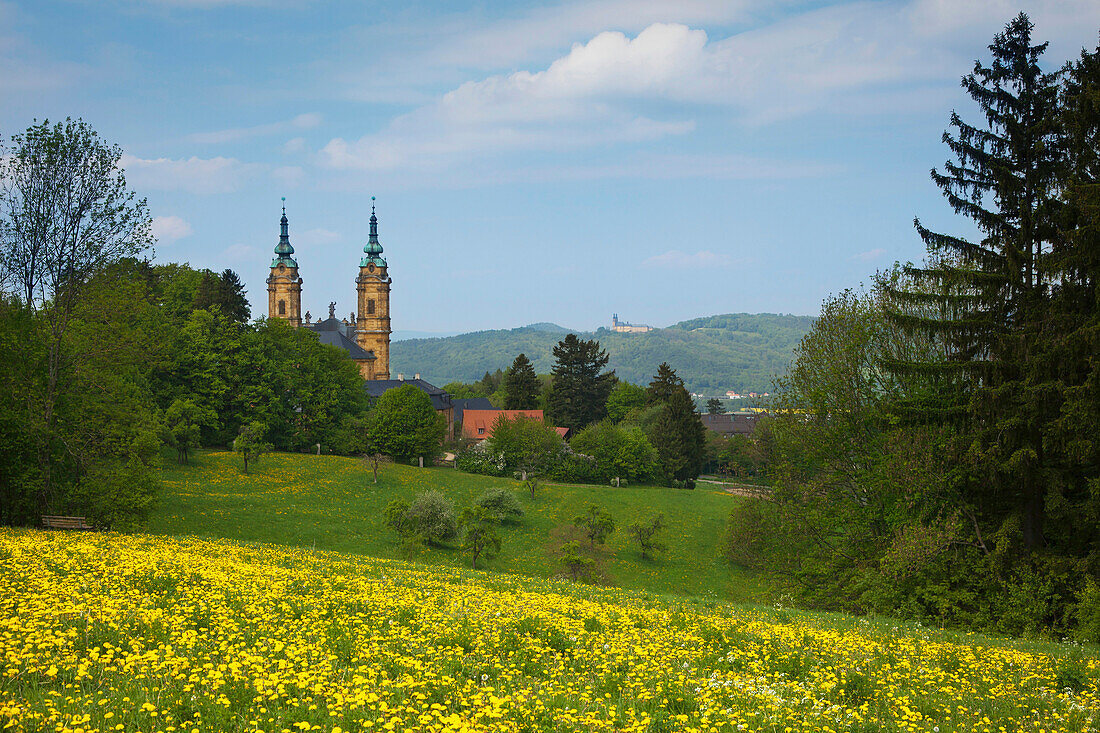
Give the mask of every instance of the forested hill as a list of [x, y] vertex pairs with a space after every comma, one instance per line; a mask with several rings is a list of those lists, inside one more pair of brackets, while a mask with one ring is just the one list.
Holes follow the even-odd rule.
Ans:
[[[767, 392], [775, 375], [785, 372], [795, 347], [814, 321], [813, 317], [769, 314], [727, 314], [689, 320], [643, 334], [619, 334], [604, 328], [578, 336], [597, 339], [610, 356], [610, 365], [621, 379], [640, 384], [648, 383], [661, 361], [668, 361], [692, 391], [710, 394], [729, 390]], [[473, 381], [499, 368], [506, 369], [518, 353], [525, 353], [539, 373], [549, 373], [553, 362], [552, 349], [570, 330], [551, 323], [541, 323], [509, 330], [488, 330], [444, 338], [418, 339], [394, 342], [391, 348], [391, 375], [420, 373], [423, 378], [439, 386], [452, 381]]]

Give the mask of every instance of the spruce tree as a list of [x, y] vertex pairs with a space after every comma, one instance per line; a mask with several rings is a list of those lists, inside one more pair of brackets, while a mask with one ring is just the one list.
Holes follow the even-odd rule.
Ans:
[[522, 352], [517, 356], [512, 365], [504, 374], [502, 385], [505, 395], [504, 409], [513, 410], [537, 409], [541, 386], [532, 364]]
[[1049, 464], [1054, 474], [1046, 499], [1049, 515], [1047, 540], [1058, 549], [1070, 555], [1087, 556], [1100, 549], [1100, 494], [1089, 487], [1100, 484], [1100, 361], [1095, 356], [1100, 353], [1100, 47], [1094, 53], [1085, 52], [1067, 68], [1061, 104], [1063, 147], [1067, 159], [1063, 187], [1062, 238], [1056, 240], [1050, 256], [1047, 276], [1051, 289], [1048, 323], [1049, 343], [1036, 361], [1050, 387], [1048, 401], [1055, 418], [1045, 427], [1043, 436]]
[[929, 230], [916, 220], [916, 227], [929, 252], [925, 266], [907, 268], [906, 287], [888, 287], [888, 314], [895, 327], [935, 344], [939, 357], [912, 361], [897, 359], [886, 364], [907, 388], [909, 399], [899, 401], [895, 408], [906, 418], [953, 424], [967, 437], [960, 449], [970, 460], [969, 482], [962, 491], [969, 510], [997, 526], [1006, 518], [1018, 519], [1026, 546], [1042, 545], [1044, 487], [1042, 443], [1038, 427], [1047, 416], [1042, 387], [1026, 371], [1045, 306], [1044, 261], [1055, 237], [1056, 181], [1060, 164], [1057, 141], [1057, 74], [1043, 73], [1038, 62], [1047, 44], [1032, 45], [1030, 20], [1022, 12], [993, 40], [991, 65], [976, 62], [973, 72], [963, 78], [962, 86], [984, 113], [985, 125], [970, 125], [953, 112], [943, 139], [955, 158], [930, 174], [955, 212], [971, 219], [981, 235], [979, 242]]
[[662, 468], [668, 479], [687, 480], [698, 476], [704, 462], [705, 440], [705, 430], [692, 398], [675, 372], [667, 363], [662, 363], [647, 390], [650, 403], [661, 406], [656, 419], [650, 427], [648, 436], [658, 454]]
[[610, 360], [606, 352], [601, 350], [599, 342], [595, 340], [582, 341], [574, 334], [570, 334], [552, 349], [556, 362], [552, 369], [553, 380], [548, 401], [550, 418], [555, 425], [578, 430], [605, 417], [607, 399], [616, 381], [614, 371], [600, 373]]

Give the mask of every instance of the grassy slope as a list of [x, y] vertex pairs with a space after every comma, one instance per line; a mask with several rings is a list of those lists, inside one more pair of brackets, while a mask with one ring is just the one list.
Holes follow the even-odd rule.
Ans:
[[[502, 555], [489, 562], [489, 569], [548, 578], [561, 571], [548, 547], [553, 530], [584, 510], [587, 503], [597, 503], [609, 509], [618, 525], [605, 554], [605, 568], [612, 584], [655, 592], [723, 598], [738, 601], [760, 600], [763, 592], [751, 577], [734, 573], [717, 558], [717, 546], [727, 512], [739, 498], [709, 490], [686, 491], [654, 487], [605, 487], [547, 484], [533, 502], [516, 481], [471, 475], [445, 468], [422, 469], [397, 465], [384, 466], [377, 485], [373, 485], [369, 469], [357, 459], [295, 454], [266, 455], [248, 476], [243, 475], [240, 461], [231, 453], [200, 452], [188, 467], [165, 461], [165, 492], [148, 528], [151, 533], [212, 537], [310, 547], [388, 558], [401, 557], [393, 535], [382, 525], [382, 512], [389, 501], [430, 489], [440, 489], [460, 507], [473, 501], [485, 488], [503, 486], [518, 492], [527, 514], [520, 525], [504, 527]], [[670, 528], [664, 535], [670, 550], [655, 563], [641, 559], [625, 530], [632, 521], [647, 519], [654, 512], [664, 512]], [[431, 564], [462, 565], [469, 563], [455, 548], [432, 548], [415, 559]]]

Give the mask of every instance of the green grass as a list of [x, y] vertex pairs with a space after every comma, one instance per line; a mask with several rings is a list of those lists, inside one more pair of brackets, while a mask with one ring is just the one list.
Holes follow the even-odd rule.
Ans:
[[[166, 459], [163, 474], [165, 489], [147, 528], [150, 533], [282, 544], [389, 558], [403, 558], [394, 534], [383, 526], [382, 511], [392, 499], [410, 499], [423, 490], [438, 489], [453, 500], [458, 508], [471, 503], [488, 487], [505, 487], [518, 493], [527, 515], [517, 524], [502, 527], [503, 547], [500, 556], [487, 562], [490, 570], [547, 578], [563, 572], [551, 549], [555, 529], [567, 524], [591, 502], [607, 508], [615, 518], [616, 528], [601, 556], [607, 583], [662, 594], [686, 595], [745, 602], [763, 600], [765, 591], [754, 577], [732, 569], [718, 557], [718, 547], [725, 520], [734, 503], [745, 499], [702, 488], [690, 491], [656, 487], [612, 487], [546, 484], [532, 501], [518, 481], [467, 474], [448, 468], [420, 468], [398, 465], [383, 466], [376, 486], [368, 467], [359, 459], [284, 453], [267, 455], [245, 475], [240, 460], [231, 453], [202, 451], [185, 467]], [[626, 531], [630, 522], [645, 520], [658, 511], [664, 513], [668, 526], [663, 538], [669, 549], [654, 561], [644, 560]], [[455, 566], [469, 565], [457, 547], [432, 547], [411, 558], [419, 562]]]

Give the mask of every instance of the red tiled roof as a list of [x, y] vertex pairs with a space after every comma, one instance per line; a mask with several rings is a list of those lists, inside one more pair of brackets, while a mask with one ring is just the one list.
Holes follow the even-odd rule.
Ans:
[[508, 420], [513, 420], [519, 416], [524, 416], [541, 421], [545, 420], [543, 410], [477, 410], [467, 409], [463, 411], [462, 428], [464, 437], [476, 440], [484, 440], [491, 436], [493, 425], [500, 415], [506, 415]]

